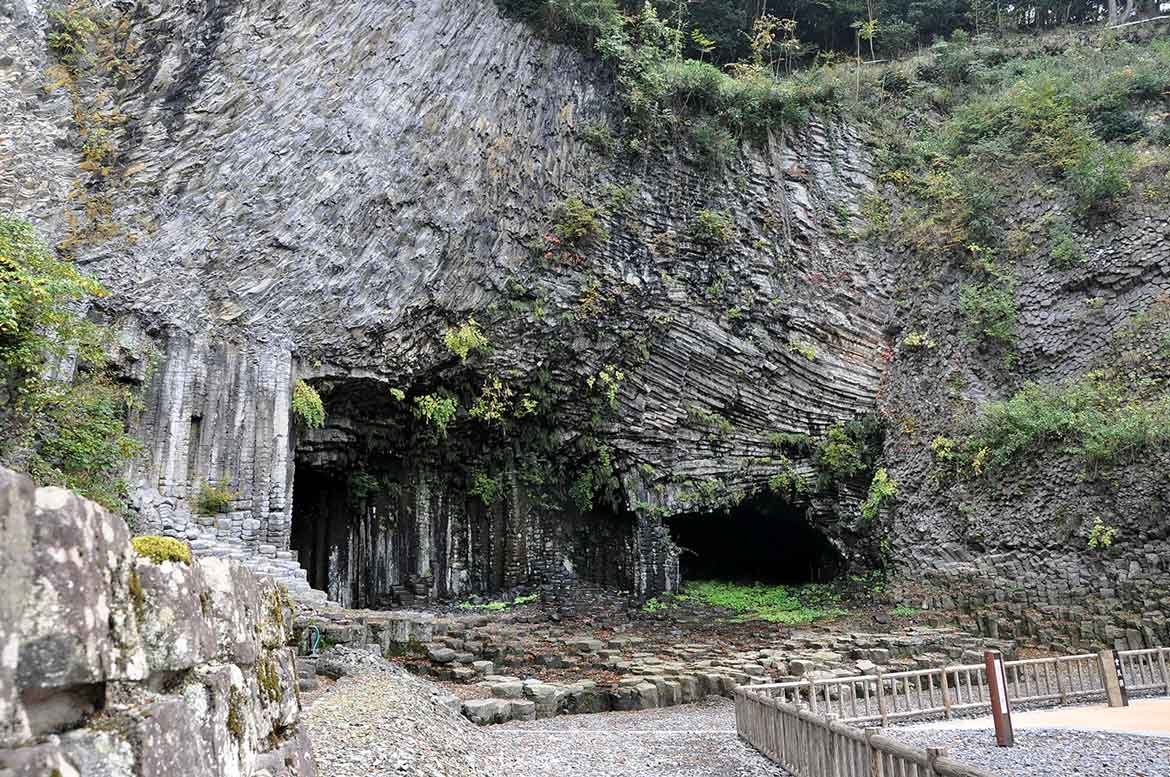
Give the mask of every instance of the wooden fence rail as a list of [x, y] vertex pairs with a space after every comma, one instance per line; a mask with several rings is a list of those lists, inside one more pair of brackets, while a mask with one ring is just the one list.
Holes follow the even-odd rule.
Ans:
[[[939, 716], [948, 718], [957, 712], [990, 707], [985, 666], [981, 663], [892, 673], [808, 680], [749, 686], [753, 694], [796, 706], [815, 714], [828, 714], [850, 723], [886, 723], [900, 719]], [[1098, 654], [1028, 659], [1004, 662], [1008, 696], [1014, 702], [1079, 701], [1105, 697], [1105, 684]], [[1161, 690], [1170, 695], [1170, 647], [1119, 652], [1129, 691], [1136, 692]]]
[[845, 723], [758, 692], [760, 686], [743, 686], [737, 689], [735, 698], [737, 730], [739, 736], [796, 777], [996, 777], [992, 773], [948, 758], [942, 749], [919, 750], [878, 734], [876, 729], [861, 730]]

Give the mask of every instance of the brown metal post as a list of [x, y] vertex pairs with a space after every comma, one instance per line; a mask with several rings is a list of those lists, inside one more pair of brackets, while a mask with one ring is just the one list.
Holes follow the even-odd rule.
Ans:
[[1010, 704], [1007, 693], [1007, 685], [1002, 654], [997, 651], [987, 650], [985, 654], [985, 665], [997, 743], [999, 747], [1014, 747], [1014, 735], [1011, 719]]

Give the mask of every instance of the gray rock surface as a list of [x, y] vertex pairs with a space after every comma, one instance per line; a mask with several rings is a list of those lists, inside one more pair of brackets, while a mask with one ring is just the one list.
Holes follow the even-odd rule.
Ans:
[[[0, 506], [3, 510], [4, 552], [13, 560], [7, 590], [25, 594], [11, 601], [13, 616], [3, 637], [17, 656], [16, 673], [1, 676], [8, 725], [0, 752], [0, 772], [22, 775], [73, 774], [136, 777], [187, 775], [194, 777], [253, 774], [262, 760], [282, 765], [273, 775], [308, 777], [316, 774], [311, 752], [298, 728], [300, 710], [294, 652], [286, 646], [292, 637], [292, 613], [286, 593], [269, 580], [256, 577], [238, 564], [212, 559], [159, 564], [135, 555], [124, 520], [60, 488], [34, 489], [27, 479], [0, 467]], [[32, 528], [22, 549], [19, 526]], [[279, 761], [260, 757], [278, 751]]]

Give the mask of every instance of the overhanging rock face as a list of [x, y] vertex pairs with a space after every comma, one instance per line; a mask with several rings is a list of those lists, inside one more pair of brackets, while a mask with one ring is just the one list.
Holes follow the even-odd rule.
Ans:
[[[156, 3], [128, 18], [138, 47], [133, 78], [111, 89], [127, 123], [119, 132], [117, 172], [108, 181], [117, 236], [76, 248], [79, 260], [114, 292], [102, 309], [122, 327], [119, 358], [127, 376], [143, 383], [146, 409], [134, 423], [148, 450], [133, 475], [140, 527], [186, 537], [208, 553], [233, 545], [276, 562], [289, 561], [298, 463], [320, 465], [320, 445], [289, 419], [289, 394], [296, 379], [308, 379], [323, 390], [359, 379], [418, 393], [463, 385], [469, 404], [490, 375], [505, 375], [519, 398], [542, 373], [565, 391], [552, 432], [571, 449], [592, 414], [583, 398], [608, 364], [623, 373], [609, 409], [590, 433], [590, 446], [603, 450], [619, 484], [605, 511], [577, 510], [568, 525], [593, 522], [611, 542], [612, 564], [596, 575], [560, 524], [566, 511], [513, 495], [485, 510], [466, 491], [482, 433], [462, 416], [450, 432], [466, 459], [445, 469], [417, 451], [417, 419], [400, 412], [395, 442], [406, 503], [396, 529], [350, 536], [369, 514], [349, 515], [329, 548], [337, 598], [369, 603], [429, 571], [452, 593], [498, 589], [519, 578], [597, 580], [649, 593], [677, 582], [677, 559], [661, 517], [708, 508], [760, 491], [781, 466], [768, 436], [777, 431], [813, 433], [872, 408], [884, 367], [887, 302], [880, 251], [855, 239], [863, 198], [874, 189], [866, 148], [853, 130], [832, 122], [774, 132], [767, 144], [744, 148], [719, 175], [676, 153], [647, 164], [608, 159], [582, 141], [586, 127], [617, 121], [609, 75], [574, 49], [544, 43], [524, 26], [501, 18], [491, 0], [349, 1], [321, 7], [247, 1], [202, 4]], [[610, 236], [581, 249], [579, 257], [543, 257], [532, 250], [549, 232], [556, 204], [573, 193], [597, 208]], [[37, 165], [22, 158], [0, 194], [50, 234], [61, 234], [69, 204], [59, 188], [37, 184]], [[474, 316], [492, 344], [470, 378], [442, 342], [443, 331]], [[3, 125], [52, 126], [69, 115], [67, 99], [12, 103]], [[46, 22], [36, 9], [0, 21], [6, 51], [40, 38]], [[8, 69], [26, 91], [43, 86], [47, 53], [21, 51]], [[235, 496], [224, 514], [200, 517], [191, 503], [204, 481], [227, 486]], [[701, 212], [726, 213], [735, 229], [715, 243], [696, 227]], [[443, 517], [423, 519], [422, 494], [443, 494]], [[44, 149], [56, 171], [77, 161], [74, 149]], [[327, 405], [330, 432], [348, 441], [342, 412]]]
[[135, 555], [125, 521], [61, 488], [34, 489], [29, 480], [0, 467], [0, 543], [8, 561], [0, 627], [0, 768], [13, 775], [77, 774], [147, 775], [247, 775], [266, 767], [271, 775], [316, 775], [311, 748], [299, 725], [294, 651], [289, 646], [293, 611], [283, 590], [234, 563], [218, 559], [158, 563]]

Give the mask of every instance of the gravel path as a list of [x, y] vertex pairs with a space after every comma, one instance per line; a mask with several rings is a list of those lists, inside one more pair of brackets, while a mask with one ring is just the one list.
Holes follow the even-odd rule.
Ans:
[[774, 777], [786, 773], [738, 740], [735, 731], [733, 702], [714, 696], [701, 703], [637, 712], [620, 712], [564, 716], [532, 722], [512, 722], [487, 729], [510, 775], [517, 777]]
[[342, 679], [313, 702], [303, 716], [316, 754], [319, 774], [331, 777], [503, 777], [500, 759], [486, 733], [459, 715], [452, 713], [435, 703], [437, 689], [434, 685], [402, 673], [378, 673]]
[[920, 747], [947, 747], [952, 758], [987, 769], [1005, 777], [1170, 777], [1170, 739], [1102, 732], [1032, 729], [1016, 729], [1014, 748], [999, 748], [995, 746], [993, 729], [891, 729], [886, 733], [902, 742]]

